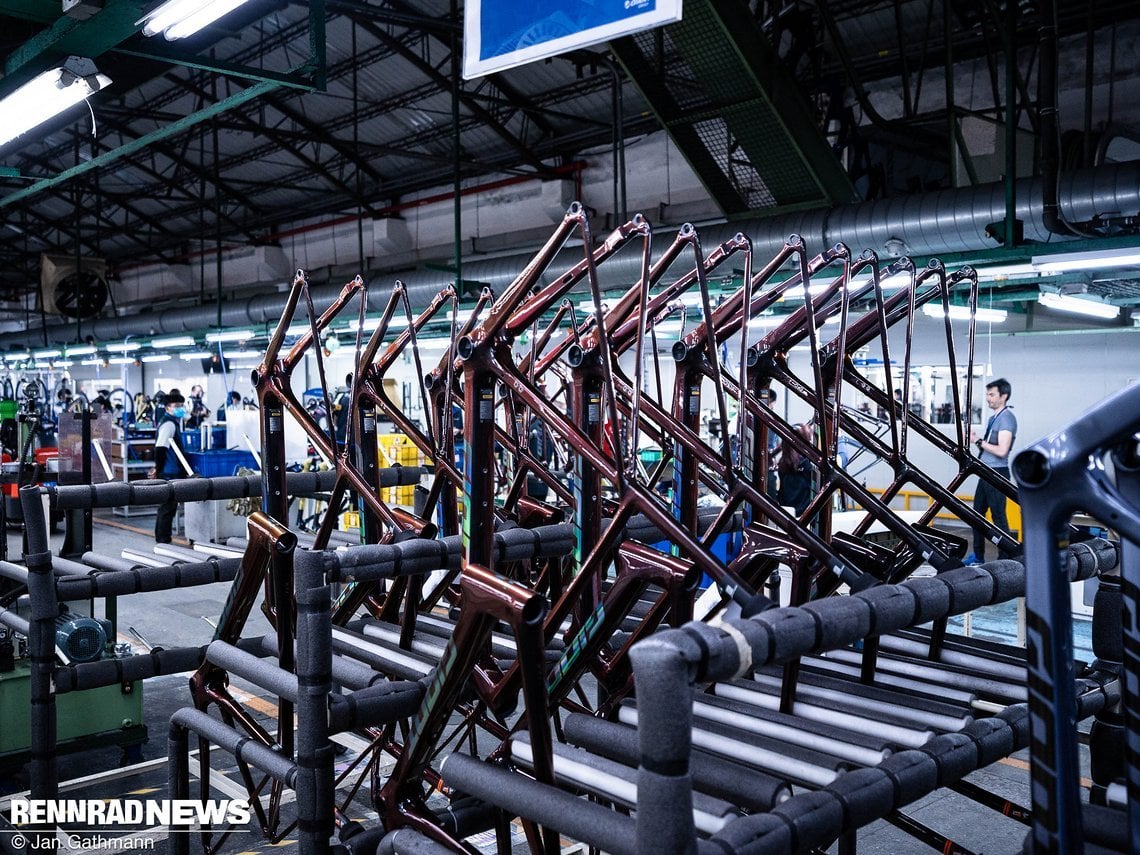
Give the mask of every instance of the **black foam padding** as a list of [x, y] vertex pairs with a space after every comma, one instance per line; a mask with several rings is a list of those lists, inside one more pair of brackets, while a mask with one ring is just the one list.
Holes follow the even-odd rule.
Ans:
[[205, 646], [164, 649], [123, 658], [109, 659], [60, 667], [55, 669], [53, 677], [56, 694], [107, 686], [118, 685], [165, 674], [173, 674], [196, 669], [203, 662]]
[[330, 699], [329, 722], [330, 729], [334, 732], [387, 724], [415, 715], [426, 692], [423, 683], [410, 681], [396, 681], [371, 686], [343, 695], [332, 695]]
[[[620, 855], [634, 855], [637, 849], [637, 832], [633, 820], [614, 811], [508, 771], [499, 767], [457, 752], [450, 755], [442, 762], [442, 773], [452, 787], [501, 807], [513, 816], [524, 816], [555, 829], [575, 839]], [[691, 811], [688, 818], [691, 839]]]
[[212, 496], [211, 486], [208, 479], [189, 479], [179, 492], [178, 497], [180, 501], [189, 502], [197, 502], [209, 500]]
[[769, 813], [763, 813], [742, 818], [731, 823], [710, 838], [711, 842], [721, 847], [724, 853], [732, 852], [738, 855], [770, 855], [793, 852], [794, 839], [791, 825], [783, 817]]
[[829, 844], [841, 834], [843, 826], [843, 813], [841, 805], [829, 792], [808, 792], [781, 804], [772, 811], [773, 815], [782, 816], [792, 823], [795, 836], [794, 846], [801, 851]]
[[694, 676], [695, 682], [701, 683], [708, 679], [715, 679], [735, 674], [740, 664], [740, 653], [737, 647], [723, 630], [701, 622], [692, 622], [685, 625], [681, 631], [694, 639], [701, 648], [704, 665], [703, 672], [699, 670]]
[[891, 755], [877, 767], [890, 775], [897, 785], [897, 806], [907, 804], [937, 789], [938, 770], [934, 761], [925, 753], [915, 750], [907, 750]]
[[1104, 709], [1113, 707], [1121, 701], [1121, 682], [1117, 673], [1098, 670], [1084, 676], [1076, 681], [1077, 697], [1077, 721], [1101, 713]]
[[[690, 758], [690, 775], [696, 788], [710, 795], [730, 801], [749, 811], [767, 811], [792, 793], [784, 780], [762, 773], [743, 765], [694, 749]], [[602, 755], [635, 766], [640, 760], [636, 728], [582, 714], [575, 713], [568, 716], [563, 725], [563, 732], [570, 742]]]
[[754, 619], [758, 623], [765, 624], [772, 632], [772, 651], [771, 662], [785, 662], [816, 648], [822, 632], [820, 619], [816, 615], [801, 608], [791, 607], [771, 610], [763, 613]]
[[963, 733], [941, 734], [919, 750], [931, 757], [938, 769], [938, 785], [943, 786], [958, 780], [979, 767], [979, 754], [977, 745], [969, 736]]
[[1091, 630], [1093, 654], [1099, 659], [1115, 663], [1122, 663], [1124, 656], [1123, 633], [1123, 600], [1121, 587], [1118, 580], [1109, 580], [1102, 577], [1094, 598]]
[[241, 558], [226, 559], [210, 559], [202, 563], [106, 572], [82, 577], [70, 577], [58, 579], [56, 585], [59, 599], [67, 601], [162, 590], [233, 581], [241, 565]]
[[945, 616], [950, 613], [950, 592], [946, 583], [937, 577], [910, 578], [900, 585], [909, 589], [915, 594], [917, 605], [913, 623], [922, 624]]
[[416, 466], [392, 466], [378, 469], [379, 487], [384, 488], [402, 486], [412, 486], [418, 484], [423, 476], [432, 474], [432, 471], [424, 467]]
[[1027, 704], [1022, 703], [1008, 706], [997, 714], [996, 718], [1006, 723], [1010, 730], [1013, 743], [1013, 750], [1018, 750], [1028, 745], [1030, 724]]
[[1130, 848], [1128, 821], [1128, 814], [1121, 810], [1093, 804], [1081, 804], [1083, 830], [1086, 842], [1113, 852], [1124, 852]]
[[991, 718], [978, 720], [964, 731], [975, 740], [978, 750], [978, 767], [985, 766], [1007, 756], [1023, 746], [1016, 741], [1016, 733], [1005, 719], [996, 716]]
[[822, 629], [816, 649], [828, 649], [848, 643], [851, 638], [863, 638], [869, 633], [872, 621], [871, 608], [866, 601], [853, 597], [836, 597], [833, 602], [829, 602], [830, 608], [823, 611], [820, 607], [824, 601], [805, 604], [803, 610], [817, 615]]
[[851, 596], [868, 603], [872, 611], [872, 625], [867, 635], [883, 634], [914, 624], [917, 605], [916, 599], [909, 589], [893, 585], [871, 588]]
[[988, 562], [984, 565], [984, 569], [989, 572], [993, 580], [994, 588], [993, 603], [1006, 602], [1017, 597], [1025, 596], [1026, 574], [1024, 565], [1018, 561], [1010, 559], [1002, 559]]
[[1116, 568], [1119, 563], [1119, 549], [1115, 544], [1100, 537], [1070, 544], [1065, 569], [1070, 581], [1079, 581], [1099, 574], [1103, 575]]
[[[642, 514], [636, 514], [631, 517], [623, 529], [623, 539], [635, 540], [644, 543], [652, 544], [668, 538], [655, 524]], [[712, 524], [719, 514], [719, 509], [702, 509], [698, 511], [697, 530], [703, 532]], [[729, 525], [720, 531], [724, 532], [733, 532], [742, 530], [742, 515], [738, 512], [732, 516]], [[611, 519], [603, 519], [603, 527], [608, 528], [611, 523]]]
[[743, 621], [732, 621], [732, 626], [743, 635], [751, 651], [753, 665], [761, 665], [772, 661], [773, 653], [773, 638], [772, 631], [768, 624], [762, 624], [754, 619]]
[[938, 578], [949, 587], [950, 599], [949, 610], [954, 614], [967, 612], [992, 603], [994, 592], [993, 576], [983, 568], [975, 566], [965, 566], [941, 573]]
[[832, 794], [843, 807], [845, 815], [844, 829], [861, 827], [892, 812], [895, 792], [894, 785], [890, 779], [880, 768], [862, 768], [845, 773], [822, 790]]
[[379, 842], [378, 846], [370, 852], [358, 844], [354, 846], [355, 837], [349, 841], [349, 845], [352, 849], [354, 855], [453, 855], [453, 849], [437, 842], [410, 828], [403, 828], [396, 830]]
[[[639, 852], [657, 852], [676, 851], [675, 847], [682, 841], [691, 841], [696, 837], [691, 808], [691, 781], [687, 775], [679, 776], [658, 774], [641, 767], [638, 774], [637, 846]], [[603, 850], [610, 851], [610, 845], [602, 844]]]
[[154, 482], [136, 482], [131, 484], [131, 505], [160, 505], [174, 497], [174, 490], [168, 482], [162, 481]]

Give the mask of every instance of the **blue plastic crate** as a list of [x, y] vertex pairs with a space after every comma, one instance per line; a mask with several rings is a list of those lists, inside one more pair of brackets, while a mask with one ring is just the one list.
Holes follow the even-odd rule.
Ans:
[[232, 476], [238, 467], [257, 469], [253, 454], [246, 450], [212, 450], [210, 451], [188, 453], [187, 457], [196, 474], [205, 477]]
[[185, 452], [197, 452], [201, 451], [201, 433], [197, 430], [183, 430], [181, 434], [182, 447]]

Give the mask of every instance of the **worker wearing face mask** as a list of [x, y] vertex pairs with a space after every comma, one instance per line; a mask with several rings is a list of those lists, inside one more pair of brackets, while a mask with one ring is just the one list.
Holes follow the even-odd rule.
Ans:
[[[190, 473], [184, 471], [178, 455], [174, 453], [173, 448], [183, 451], [181, 439], [182, 422], [186, 415], [185, 399], [177, 388], [169, 390], [164, 399], [165, 410], [158, 422], [155, 446], [155, 463], [149, 474], [150, 478], [160, 478], [167, 479], [189, 477]], [[158, 506], [155, 527], [155, 539], [157, 543], [171, 543], [173, 522], [177, 510], [177, 502], [172, 498]]]

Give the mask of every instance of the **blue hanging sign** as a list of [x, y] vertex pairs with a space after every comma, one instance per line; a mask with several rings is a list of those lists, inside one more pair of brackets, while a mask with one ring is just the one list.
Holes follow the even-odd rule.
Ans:
[[520, 65], [643, 30], [680, 20], [682, 0], [547, 0], [538, 4], [532, 0], [466, 0], [465, 9], [463, 77], [468, 79]]

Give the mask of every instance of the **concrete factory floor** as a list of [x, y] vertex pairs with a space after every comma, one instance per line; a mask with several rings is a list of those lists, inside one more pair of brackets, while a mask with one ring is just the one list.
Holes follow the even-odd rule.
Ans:
[[[129, 753], [114, 745], [59, 757], [59, 774], [65, 798], [164, 798], [167, 790], [166, 743], [169, 718], [174, 710], [190, 703], [185, 674], [154, 678], [145, 682], [143, 711], [150, 740]], [[134, 644], [136, 653], [144, 649], [130, 628], [152, 645], [171, 647], [208, 644], [231, 585], [224, 583], [190, 589], [140, 594], [118, 599], [118, 640]], [[993, 853], [1021, 853], [1027, 826], [954, 792], [941, 790], [908, 808], [907, 815], [954, 840], [965, 851]], [[153, 517], [120, 518], [101, 511], [96, 522], [94, 541], [97, 552], [117, 556], [125, 549], [151, 551]], [[1029, 804], [1029, 766], [1024, 752], [969, 776], [969, 781], [1025, 807]], [[930, 851], [918, 839], [882, 820], [859, 832], [858, 849], [865, 853], [904, 853]], [[274, 705], [263, 692], [235, 679], [234, 694], [270, 732], [275, 729]], [[214, 750], [210, 763], [224, 775], [214, 777], [214, 798], [241, 797], [245, 791], [228, 754]], [[228, 839], [222, 851], [241, 853], [269, 852], [273, 847], [251, 824]], [[27, 769], [7, 768], [0, 779], [0, 811], [7, 813], [8, 799], [28, 787]], [[1013, 609], [975, 620], [973, 628], [996, 627], [992, 634], [1009, 637]], [[351, 735], [343, 740], [344, 752], [338, 759], [338, 771], [347, 767], [366, 743]], [[366, 780], [350, 814], [370, 824], [376, 819], [368, 804]], [[267, 633], [270, 627], [259, 611], [253, 611], [245, 636]], [[156, 828], [157, 843], [149, 851], [166, 852], [165, 830]], [[19, 535], [9, 532], [9, 555], [20, 556]], [[1082, 747], [1082, 776], [1087, 778], [1088, 750]], [[520, 832], [515, 852], [526, 852]], [[201, 852], [201, 845], [194, 836], [190, 851]], [[58, 551], [61, 535], [53, 536], [53, 547]], [[494, 852], [491, 841], [484, 851]]]

